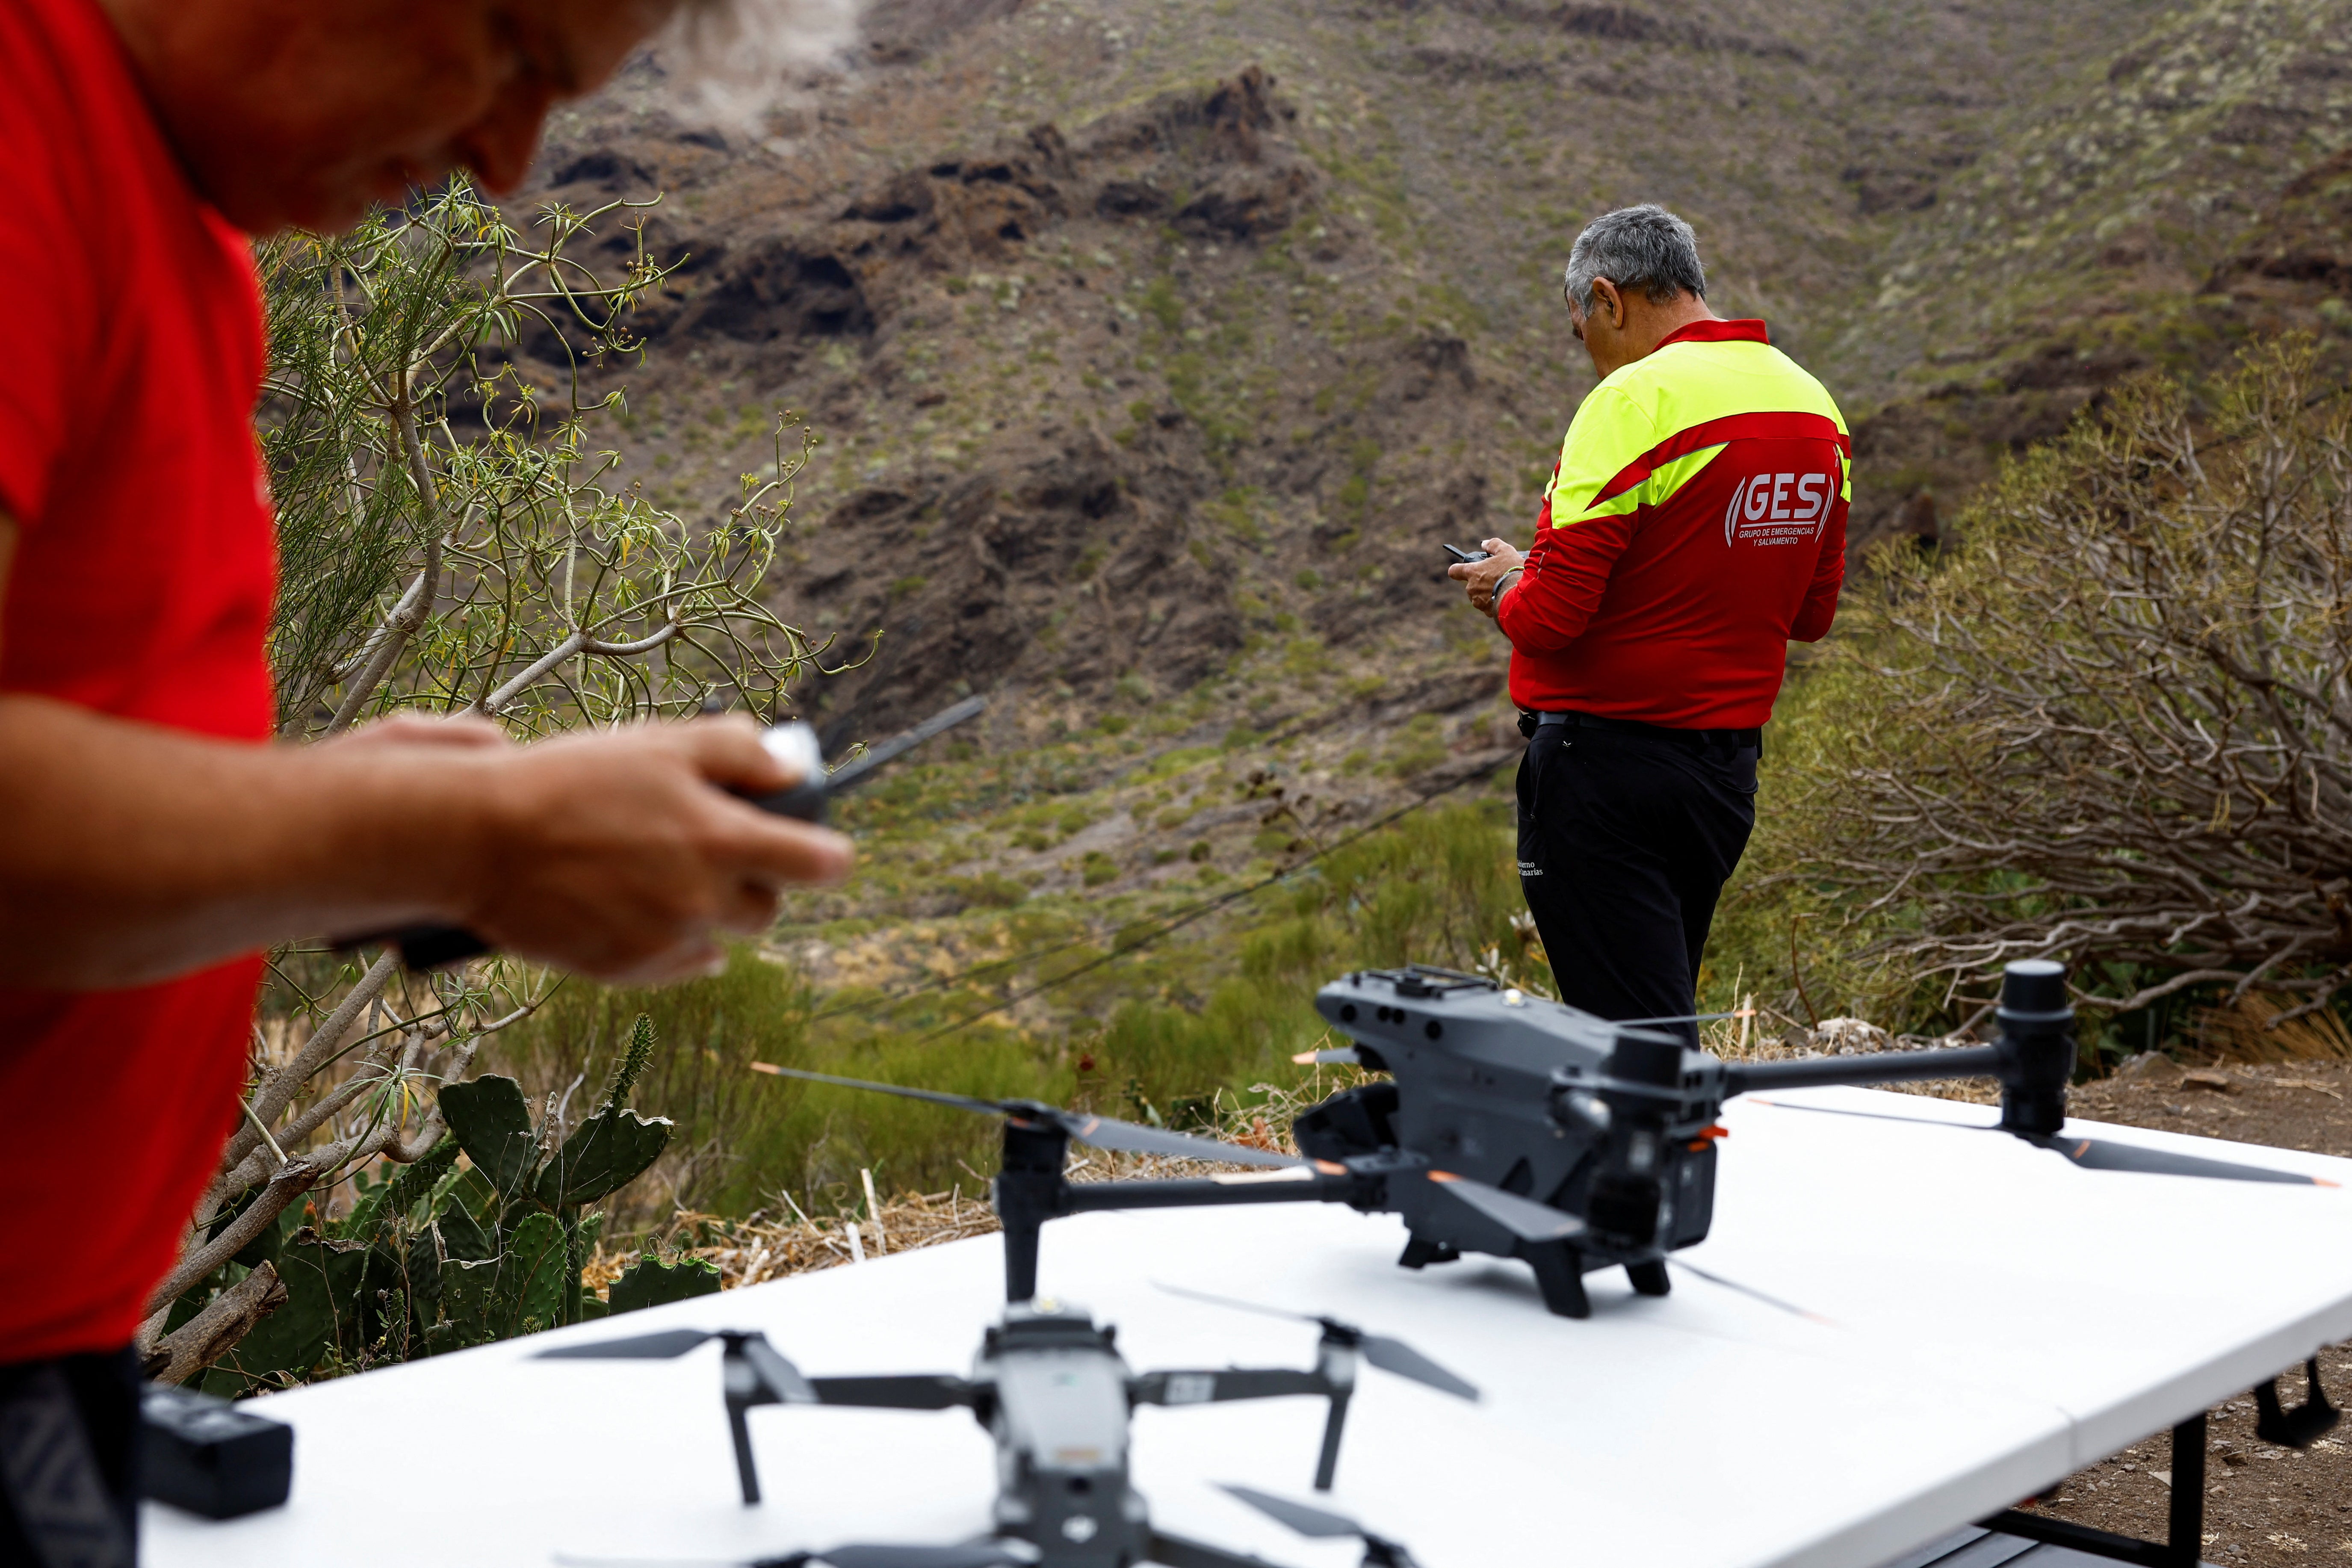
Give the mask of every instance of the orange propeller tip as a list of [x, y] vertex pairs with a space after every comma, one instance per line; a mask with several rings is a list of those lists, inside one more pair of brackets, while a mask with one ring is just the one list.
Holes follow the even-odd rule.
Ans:
[[2343, 1184], [2324, 1178], [2313, 1177], [2311, 1179], [2314, 1184], [2322, 1187], [2341, 1189]]
[[1427, 1175], [1427, 1179], [1435, 1182], [1453, 1182], [1462, 1179], [1454, 1173], [1439, 1170], [1431, 1170]]
[[1295, 1065], [1310, 1065], [1316, 1062], [1318, 1053], [1312, 1050], [1295, 1054], [1290, 1058]]
[[747, 1064], [751, 1070], [776, 1076], [783, 1076], [781, 1069], [775, 1066], [762, 1061], [753, 1060]]

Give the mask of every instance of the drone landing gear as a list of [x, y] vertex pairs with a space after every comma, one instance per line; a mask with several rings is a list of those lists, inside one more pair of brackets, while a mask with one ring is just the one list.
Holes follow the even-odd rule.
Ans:
[[1671, 1279], [1664, 1259], [1651, 1259], [1642, 1262], [1626, 1264], [1626, 1272], [1633, 1289], [1638, 1294], [1653, 1297], [1664, 1297], [1670, 1293]]
[[1413, 1235], [1409, 1240], [1399, 1260], [1400, 1267], [1418, 1270], [1431, 1264], [1442, 1264], [1459, 1260], [1460, 1251], [1449, 1244], [1431, 1240]]
[[1351, 1395], [1351, 1388], [1335, 1387], [1329, 1398], [1329, 1407], [1313, 1489], [1319, 1492], [1328, 1492], [1333, 1486], [1347, 1411]]
[[1570, 1241], [1541, 1243], [1520, 1241], [1516, 1247], [1517, 1254], [1530, 1265], [1546, 1307], [1552, 1314], [1573, 1319], [1585, 1319], [1591, 1315], [1591, 1304], [1581, 1284], [1582, 1256]]

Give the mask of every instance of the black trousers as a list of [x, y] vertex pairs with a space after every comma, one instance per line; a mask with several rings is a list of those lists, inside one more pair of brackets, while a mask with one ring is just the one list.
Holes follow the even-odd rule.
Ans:
[[[1552, 724], [1536, 730], [1517, 773], [1519, 878], [1564, 1002], [1606, 1019], [1676, 1016], [1695, 1012], [1695, 980], [1721, 888], [1738, 862], [1753, 826], [1757, 751], [1664, 734]], [[1699, 1036], [1693, 1023], [1675, 1027], [1695, 1045]]]
[[12, 1568], [132, 1568], [137, 1552], [141, 1380], [136, 1357], [128, 1349], [0, 1365], [0, 1565]]

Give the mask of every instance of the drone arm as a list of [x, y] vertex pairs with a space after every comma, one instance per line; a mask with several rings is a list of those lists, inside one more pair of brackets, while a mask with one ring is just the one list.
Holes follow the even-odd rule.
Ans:
[[1268, 1172], [1202, 1177], [1073, 1184], [1066, 1190], [1064, 1212], [1076, 1213], [1129, 1209], [1312, 1202], [1352, 1202], [1360, 1194], [1362, 1180], [1344, 1167], [1320, 1163]]
[[1130, 1403], [1139, 1405], [1176, 1405], [1298, 1395], [1325, 1396], [1332, 1392], [1332, 1384], [1318, 1372], [1286, 1369], [1225, 1368], [1213, 1371], [1159, 1371], [1138, 1375], [1129, 1382]]
[[814, 1377], [809, 1380], [820, 1403], [835, 1405], [917, 1410], [937, 1410], [974, 1405], [976, 1385], [966, 1380], [945, 1374]]
[[1731, 1063], [1724, 1068], [1725, 1097], [1753, 1091], [1833, 1085], [1858, 1085], [1973, 1077], [2001, 1077], [2004, 1053], [2000, 1046], [1989, 1045], [1773, 1061]]

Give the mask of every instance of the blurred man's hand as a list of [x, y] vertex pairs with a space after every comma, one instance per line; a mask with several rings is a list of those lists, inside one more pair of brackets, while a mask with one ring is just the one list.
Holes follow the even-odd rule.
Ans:
[[1464, 583], [1470, 605], [1481, 613], [1492, 616], [1496, 614], [1496, 587], [1507, 574], [1524, 569], [1525, 555], [1500, 539], [1489, 538], [1481, 542], [1481, 548], [1489, 552], [1487, 560], [1456, 563], [1448, 568], [1448, 575]]
[[459, 921], [508, 951], [614, 982], [650, 982], [708, 972], [722, 962], [721, 933], [757, 934], [772, 923], [785, 885], [837, 882], [849, 873], [849, 840], [824, 828], [762, 812], [725, 791], [768, 795], [800, 781], [763, 748], [757, 725], [732, 717], [562, 737], [486, 759], [483, 803], [474, 826], [480, 845]]

